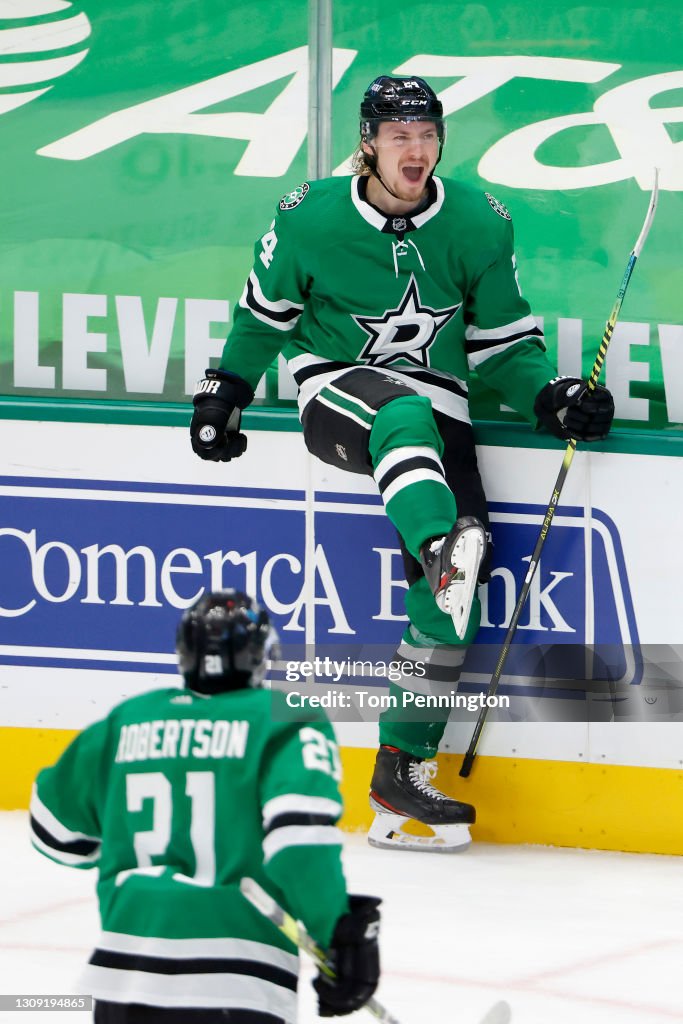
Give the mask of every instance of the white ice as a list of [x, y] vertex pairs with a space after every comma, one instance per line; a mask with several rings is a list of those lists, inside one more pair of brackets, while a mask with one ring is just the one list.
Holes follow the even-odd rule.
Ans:
[[[384, 897], [381, 941], [383, 972], [378, 997], [402, 1024], [476, 1024], [490, 1006], [503, 998], [511, 1004], [513, 1024], [661, 1024], [683, 1020], [683, 859], [673, 857], [597, 852], [526, 846], [473, 845], [468, 852], [449, 856], [369, 849], [363, 836], [352, 835], [346, 841], [345, 862], [350, 890]], [[30, 849], [24, 812], [1, 812], [0, 821], [0, 994], [52, 994], [78, 992], [77, 977], [97, 936], [98, 924], [93, 874], [60, 867]], [[88, 1024], [88, 1013], [65, 1011], [57, 1013], [0, 1011], [1, 1024]], [[301, 985], [300, 1024], [317, 1020], [308, 964]], [[348, 1018], [354, 1024], [374, 1020], [365, 1010]]]

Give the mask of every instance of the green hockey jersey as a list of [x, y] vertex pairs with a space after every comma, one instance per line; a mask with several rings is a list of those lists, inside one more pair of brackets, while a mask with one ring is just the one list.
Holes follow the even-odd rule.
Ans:
[[535, 424], [534, 396], [557, 373], [545, 354], [541, 331], [520, 291], [516, 271], [512, 222], [508, 211], [494, 197], [451, 180], [432, 179], [426, 205], [411, 216], [387, 215], [366, 201], [367, 178], [357, 176], [305, 183], [281, 199], [276, 218], [255, 247], [255, 257], [220, 364], [255, 386], [276, 355], [282, 350], [300, 390], [299, 401], [302, 409], [319, 389], [352, 366], [363, 365], [383, 374], [406, 374], [414, 390], [429, 397], [435, 409], [469, 423], [468, 386], [473, 371], [508, 403]]
[[253, 877], [306, 926], [321, 945], [329, 943], [337, 918], [349, 909], [340, 857], [341, 835], [335, 824], [341, 813], [339, 756], [331, 725], [321, 711], [306, 721], [288, 722], [283, 693], [248, 689], [208, 697], [177, 688], [153, 691], [124, 702], [77, 737], [54, 766], [39, 773], [31, 804], [32, 843], [41, 852], [64, 865], [99, 868], [98, 896], [103, 931], [86, 972], [87, 990], [100, 1000], [174, 1007], [217, 1007], [256, 1010], [296, 1022], [297, 949], [242, 897], [237, 884], [244, 875]]

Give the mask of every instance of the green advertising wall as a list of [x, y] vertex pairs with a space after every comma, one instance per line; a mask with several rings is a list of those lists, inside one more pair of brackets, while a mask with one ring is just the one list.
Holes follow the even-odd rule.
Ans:
[[[40, 398], [47, 418], [55, 413], [54, 399], [122, 403], [184, 403], [205, 366], [218, 356], [252, 259], [253, 242], [267, 229], [278, 198], [306, 178], [307, 2], [194, 0], [107, 2], [100, 0], [0, 0], [0, 386], [6, 416]], [[358, 98], [378, 72], [416, 73], [431, 80], [448, 114], [448, 139], [439, 174], [460, 178], [491, 192], [510, 208], [515, 223], [520, 280], [564, 373], [588, 372], [644, 215], [657, 165], [662, 189], [657, 217], [626, 298], [605, 367], [622, 427], [680, 436], [683, 413], [683, 198], [683, 17], [679, 0], [650, 4], [545, 2], [431, 3], [334, 1], [333, 168], [341, 174], [356, 142]], [[513, 419], [494, 396], [474, 388], [474, 415], [487, 420]], [[272, 373], [261, 401], [277, 401], [277, 373]]]

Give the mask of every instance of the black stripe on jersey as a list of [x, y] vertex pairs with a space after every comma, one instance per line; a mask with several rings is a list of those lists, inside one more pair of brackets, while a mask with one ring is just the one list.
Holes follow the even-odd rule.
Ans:
[[96, 840], [84, 839], [80, 839], [69, 841], [59, 841], [32, 816], [30, 818], [30, 826], [35, 835], [47, 846], [54, 850], [79, 856], [85, 857], [89, 856], [99, 848], [100, 842]]
[[[217, 1016], [227, 1024], [284, 1024], [283, 1018], [260, 1010], [239, 1009], [231, 1006], [229, 1010], [221, 1011], [218, 1007], [200, 1009], [188, 1007], [174, 1008], [164, 1006], [159, 1011], [165, 1024], [215, 1024]], [[133, 1008], [128, 1004], [109, 1002], [98, 998], [96, 1002], [95, 1017], [96, 1024], [138, 1024], [142, 1021], [148, 1024], [154, 1011], [154, 1007], [136, 1004]]]
[[376, 482], [382, 494], [398, 477], [406, 473], [419, 469], [427, 469], [438, 472], [441, 476], [445, 475], [442, 467], [437, 460], [436, 452], [433, 459], [426, 456], [415, 456], [404, 460], [389, 469], [379, 478], [375, 477]]
[[[451, 379], [419, 370], [415, 372], [402, 368], [400, 369], [405, 372], [406, 379], [416, 379], [431, 386], [437, 387], [441, 389], [457, 395], [464, 398], [468, 398], [468, 391], [456, 381]], [[389, 372], [401, 372], [397, 369], [388, 368]]]
[[465, 351], [470, 354], [503, 344], [508, 344], [526, 338], [536, 337], [543, 338], [543, 332], [537, 328], [532, 328], [529, 330], [501, 337], [479, 340], [465, 340]]
[[257, 978], [280, 986], [294, 992], [297, 990], [297, 975], [284, 969], [258, 961], [237, 959], [203, 958], [198, 957], [181, 959], [96, 949], [91, 956], [89, 963], [94, 966], [115, 969], [168, 975], [221, 974], [233, 974]]
[[293, 375], [295, 382], [300, 386], [309, 379], [318, 375], [338, 370], [352, 369], [357, 365], [338, 361], [327, 361], [314, 364], [296, 371]]
[[271, 821], [265, 831], [265, 835], [272, 833], [275, 829], [292, 826], [334, 826], [337, 820], [336, 816], [303, 812], [285, 812], [275, 816]]
[[277, 311], [267, 306], [264, 306], [259, 303], [255, 296], [251, 278], [248, 278], [246, 288], [246, 302], [249, 307], [263, 316], [275, 322], [286, 323], [301, 316], [301, 309], [293, 306], [285, 311]]
[[[413, 371], [403, 367], [388, 366], [386, 368], [387, 376], [396, 373], [401, 384], [408, 384], [410, 380], [415, 379], [427, 384], [464, 398], [468, 398], [468, 391], [456, 381], [447, 377], [430, 373], [422, 370]], [[327, 361], [303, 368], [293, 373], [294, 380], [300, 386], [306, 381], [316, 376], [333, 371], [347, 369], [367, 369], [362, 364], [353, 364], [336, 361]]]
[[427, 662], [422, 664], [423, 670], [423, 674], [420, 681], [423, 683], [427, 681], [438, 683], [442, 683], [451, 684], [459, 681], [462, 669], [462, 665], [437, 665]]

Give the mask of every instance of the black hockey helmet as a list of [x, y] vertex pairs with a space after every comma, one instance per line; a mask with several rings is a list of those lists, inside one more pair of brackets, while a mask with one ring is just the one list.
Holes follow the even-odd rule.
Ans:
[[277, 638], [266, 611], [245, 593], [232, 589], [204, 593], [182, 616], [176, 632], [176, 649], [179, 661], [179, 670], [189, 688], [209, 695], [236, 689], [261, 686], [265, 674], [267, 657]]
[[445, 137], [445, 124], [443, 118], [443, 107], [436, 94], [423, 78], [412, 76], [394, 76], [382, 75], [373, 80], [365, 91], [360, 107], [360, 127], [361, 139], [368, 143], [376, 134], [379, 123], [386, 121], [398, 121], [423, 120], [435, 122], [435, 127], [442, 147]]

